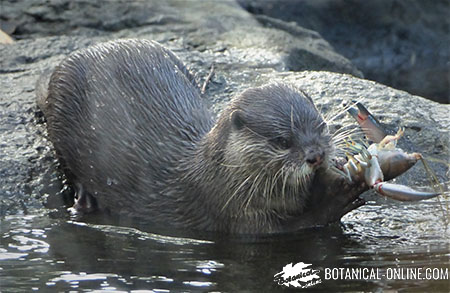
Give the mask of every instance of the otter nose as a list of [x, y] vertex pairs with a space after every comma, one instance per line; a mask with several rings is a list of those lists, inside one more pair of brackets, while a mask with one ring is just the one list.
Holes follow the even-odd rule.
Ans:
[[311, 167], [315, 167], [319, 165], [323, 162], [324, 156], [324, 152], [322, 151], [313, 150], [308, 152], [306, 157], [306, 161]]

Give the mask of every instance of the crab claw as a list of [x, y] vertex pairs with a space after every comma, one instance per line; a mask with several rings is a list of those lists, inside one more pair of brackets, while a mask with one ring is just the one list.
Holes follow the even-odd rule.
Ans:
[[418, 191], [406, 186], [383, 182], [378, 182], [372, 188], [380, 194], [393, 199], [401, 201], [417, 201], [425, 199], [429, 199], [438, 196], [440, 193]]
[[368, 139], [372, 140], [373, 142], [378, 143], [383, 140], [383, 138], [387, 135], [380, 123], [361, 103], [356, 103], [358, 110], [349, 107], [348, 111], [353, 118], [357, 121]]
[[366, 182], [368, 186], [374, 186], [376, 183], [384, 180], [384, 175], [381, 168], [380, 168], [378, 160], [375, 156], [372, 156], [369, 161], [368, 163], [369, 167], [365, 169], [365, 173], [364, 176]]

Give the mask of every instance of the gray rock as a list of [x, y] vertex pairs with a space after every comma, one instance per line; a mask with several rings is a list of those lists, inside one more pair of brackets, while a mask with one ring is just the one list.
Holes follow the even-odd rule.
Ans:
[[72, 35], [99, 36], [121, 31], [120, 36], [127, 37], [133, 34], [128, 28], [162, 36], [166, 39], [181, 39], [184, 45], [199, 51], [210, 50], [242, 50], [251, 48], [254, 55], [254, 60], [261, 59], [280, 70], [289, 69], [299, 70], [314, 69], [348, 73], [358, 76], [363, 76], [347, 59], [334, 52], [333, 48], [315, 32], [287, 32], [274, 28], [264, 28], [247, 12], [234, 1], [181, 1], [177, 0], [163, 1], [133, 1], [129, 2], [115, 1], [80, 1], [60, 0], [54, 1], [30, 0], [25, 2], [7, 1], [3, 4], [4, 9], [0, 10], [0, 18], [9, 24], [15, 23], [14, 38], [21, 39], [40, 36], [59, 35]]
[[[421, 152], [428, 156], [445, 161], [448, 157], [449, 107], [440, 105], [416, 96], [347, 74], [307, 71], [301, 72], [283, 71], [296, 63], [289, 58], [293, 49], [308, 53], [310, 59], [304, 69], [332, 70], [358, 75], [357, 70], [344, 58], [336, 54], [316, 33], [295, 27], [289, 32], [282, 32], [276, 27], [264, 28], [250, 15], [233, 2], [208, 2], [204, 3], [172, 1], [136, 2], [151, 6], [155, 13], [152, 17], [161, 21], [142, 21], [139, 26], [131, 29], [126, 26], [127, 21], [122, 19], [115, 24], [119, 31], [103, 31], [87, 28], [81, 29], [76, 19], [70, 22], [69, 13], [84, 13], [80, 10], [60, 14], [68, 22], [63, 26], [68, 35], [52, 36], [50, 26], [34, 38], [32, 32], [21, 35], [27, 37], [10, 45], [0, 45], [0, 215], [24, 212], [32, 208], [41, 208], [47, 197], [60, 196], [63, 179], [58, 171], [51, 143], [47, 140], [45, 128], [35, 102], [35, 83], [41, 73], [54, 67], [71, 51], [99, 42], [119, 38], [137, 37], [157, 40], [176, 52], [192, 69], [201, 82], [208, 74], [211, 64], [215, 63], [215, 75], [208, 85], [205, 99], [214, 113], [218, 113], [233, 95], [247, 88], [275, 81], [292, 82], [306, 90], [325, 113], [340, 111], [342, 102], [363, 98], [366, 106], [392, 129], [402, 125], [406, 127], [407, 138], [402, 145], [405, 149]], [[57, 6], [70, 1], [52, 1], [48, 7], [38, 6], [39, 1], [24, 1], [28, 7], [42, 7], [32, 9], [32, 14], [47, 15], [51, 9], [58, 11]], [[419, 168], [414, 168], [405, 175], [403, 180], [414, 185], [427, 185]], [[433, 165], [442, 181], [447, 181], [447, 165], [435, 161]], [[355, 124], [344, 114], [333, 122], [334, 126]], [[25, 27], [19, 24], [17, 30], [25, 32]], [[91, 8], [89, 2], [79, 2]], [[6, 10], [11, 12], [15, 2]], [[297, 63], [303, 62], [302, 56]], [[108, 22], [106, 17], [102, 22]]]
[[322, 35], [339, 53], [351, 60], [356, 67], [363, 72], [366, 78], [444, 103], [450, 103], [449, 65], [450, 57], [450, 36], [449, 32], [450, 22], [450, 5], [448, 0], [428, 1], [414, 0], [344, 1], [328, 0], [320, 1], [310, 0], [302, 1], [280, 0], [257, 1], [251, 0], [238, 0], [249, 11], [258, 15], [262, 14], [296, 24], [302, 27], [316, 31]]

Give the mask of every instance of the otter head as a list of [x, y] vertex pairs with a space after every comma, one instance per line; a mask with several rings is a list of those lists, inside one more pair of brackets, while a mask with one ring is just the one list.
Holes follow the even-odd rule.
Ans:
[[328, 133], [327, 126], [314, 105], [310, 97], [301, 91], [291, 86], [276, 84], [246, 90], [233, 100], [228, 108], [222, 113], [217, 126], [224, 137], [220, 138], [222, 151], [221, 158], [222, 164], [234, 174], [233, 178], [239, 177], [241, 182], [232, 182], [238, 193], [251, 193], [246, 197], [253, 197], [252, 193], [258, 193], [266, 197], [275, 197], [277, 193], [285, 197], [289, 194], [297, 198], [308, 194], [310, 183], [316, 170], [327, 165], [332, 148], [331, 137]]

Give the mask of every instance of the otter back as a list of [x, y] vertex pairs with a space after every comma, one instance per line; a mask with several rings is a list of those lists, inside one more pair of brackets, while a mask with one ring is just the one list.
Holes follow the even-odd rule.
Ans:
[[[108, 208], [108, 197], [114, 198], [114, 209], [124, 205], [129, 205], [129, 201], [144, 202], [155, 197], [170, 177], [176, 176], [174, 170], [178, 162], [212, 126], [211, 118], [206, 108], [202, 103], [197, 85], [193, 77], [175, 55], [155, 42], [144, 40], [123, 40], [101, 44], [73, 53], [56, 68], [50, 79], [44, 111], [48, 122], [49, 135], [54, 144], [57, 154], [70, 181], [81, 184], [90, 193], [101, 199], [103, 204]], [[121, 196], [125, 191], [127, 196]]]

